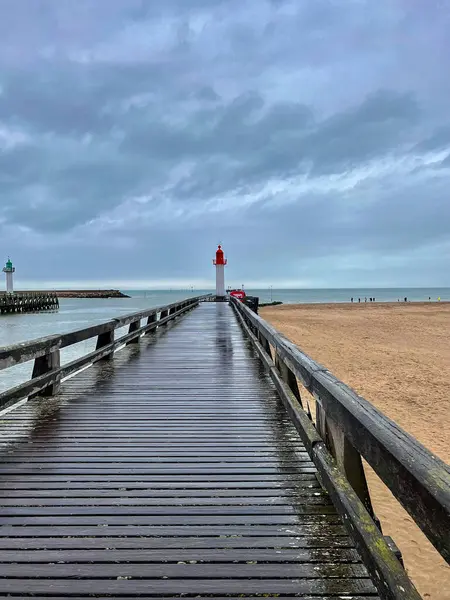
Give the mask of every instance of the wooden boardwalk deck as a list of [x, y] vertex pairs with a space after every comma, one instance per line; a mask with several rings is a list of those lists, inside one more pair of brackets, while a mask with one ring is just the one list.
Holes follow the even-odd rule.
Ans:
[[315, 469], [260, 362], [243, 333], [230, 306], [209, 303], [124, 350], [113, 361], [98, 363], [63, 384], [62, 395], [30, 402], [2, 417], [0, 429], [1, 448], [0, 483], [0, 597], [145, 597], [278, 595], [282, 597], [296, 595], [312, 598], [375, 598], [378, 594], [333, 506], [317, 482]]

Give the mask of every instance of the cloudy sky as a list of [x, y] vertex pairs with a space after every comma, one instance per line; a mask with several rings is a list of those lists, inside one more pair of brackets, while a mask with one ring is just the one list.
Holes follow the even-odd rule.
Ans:
[[450, 0], [0, 0], [0, 253], [2, 261], [10, 254], [16, 266], [19, 285], [116, 285], [124, 288], [213, 285], [214, 271], [211, 263], [217, 243], [222, 242], [229, 260], [227, 279], [230, 284], [295, 287], [405, 286], [450, 285]]

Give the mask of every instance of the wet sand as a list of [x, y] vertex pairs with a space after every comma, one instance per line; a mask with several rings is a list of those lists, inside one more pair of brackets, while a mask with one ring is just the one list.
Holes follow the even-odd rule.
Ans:
[[[323, 305], [285, 305], [260, 309], [260, 314], [299, 346], [304, 351], [330, 370], [399, 424], [444, 461], [450, 463], [450, 303], [368, 304]], [[424, 598], [435, 600], [450, 600], [450, 568], [435, 550], [415, 524], [373, 472], [368, 468], [368, 478], [376, 514], [380, 518], [384, 533], [393, 537], [402, 552], [407, 570]], [[312, 397], [304, 390], [303, 395], [307, 400]]]

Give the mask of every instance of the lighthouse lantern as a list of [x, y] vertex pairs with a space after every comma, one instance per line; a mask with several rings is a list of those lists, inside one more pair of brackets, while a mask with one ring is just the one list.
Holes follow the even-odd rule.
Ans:
[[216, 258], [212, 261], [216, 268], [216, 297], [225, 297], [225, 288], [224, 271], [224, 267], [227, 263], [227, 261], [224, 257], [224, 253], [221, 246], [220, 244], [216, 252]]

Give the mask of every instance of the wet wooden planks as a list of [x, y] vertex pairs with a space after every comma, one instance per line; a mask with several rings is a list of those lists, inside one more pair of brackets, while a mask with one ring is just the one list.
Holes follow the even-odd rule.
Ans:
[[375, 589], [330, 501], [317, 482], [314, 468], [258, 360], [244, 338], [228, 305], [208, 303], [161, 331], [141, 339], [139, 346], [128, 347], [108, 363], [98, 364], [66, 382], [61, 397], [31, 402], [2, 417], [0, 435], [2, 458], [0, 466], [0, 596], [37, 597], [156, 597], [203, 596], [302, 595], [309, 598], [376, 598]]

